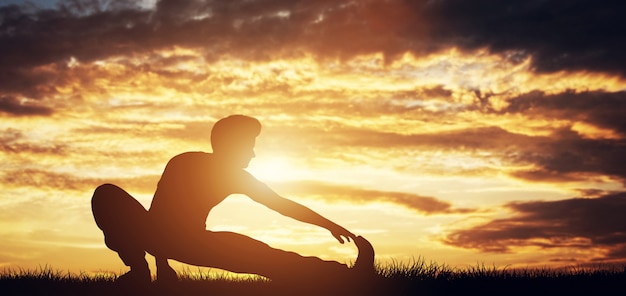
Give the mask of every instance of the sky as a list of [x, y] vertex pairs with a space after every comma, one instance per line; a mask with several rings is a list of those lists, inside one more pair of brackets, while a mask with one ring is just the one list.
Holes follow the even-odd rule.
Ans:
[[[249, 171], [282, 195], [303, 204], [373, 243], [379, 263], [425, 261], [460, 268], [482, 264], [511, 268], [622, 265], [626, 262], [626, 55], [626, 21], [622, 16], [626, 1], [463, 0], [386, 0], [336, 1], [236, 0], [130, 1], [124, 0], [0, 1], [0, 268], [36, 268], [44, 266], [75, 272], [125, 271], [123, 263], [106, 246], [91, 214], [90, 199], [95, 187], [103, 183], [119, 184], [148, 208], [161, 172], [170, 158], [185, 151], [210, 151], [209, 134], [214, 121], [233, 113], [257, 117], [264, 126]], [[347, 263], [355, 261], [356, 246], [338, 244], [328, 231], [284, 217], [238, 194], [215, 207], [207, 221], [208, 229], [240, 232], [283, 249]], [[191, 267], [174, 263], [178, 270]]]

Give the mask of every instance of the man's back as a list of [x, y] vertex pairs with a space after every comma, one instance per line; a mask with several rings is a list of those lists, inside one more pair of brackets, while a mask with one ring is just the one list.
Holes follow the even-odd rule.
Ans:
[[211, 154], [202, 152], [186, 152], [172, 158], [167, 165], [158, 184], [149, 212], [153, 224], [157, 229], [179, 231], [183, 229], [196, 230], [204, 230], [206, 218], [210, 210], [228, 195], [225, 191], [224, 185], [219, 179], [226, 177], [224, 173], [219, 171]]
[[169, 230], [176, 232], [184, 229], [196, 231], [206, 229], [205, 221], [211, 209], [231, 194], [238, 193], [245, 193], [259, 182], [243, 169], [226, 167], [212, 153], [198, 152], [187, 152], [173, 157], [168, 163], [158, 184], [149, 212], [150, 218], [156, 229]]

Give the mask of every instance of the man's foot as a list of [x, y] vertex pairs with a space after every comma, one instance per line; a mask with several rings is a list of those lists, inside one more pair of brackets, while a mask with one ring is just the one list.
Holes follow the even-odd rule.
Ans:
[[353, 268], [356, 271], [360, 274], [367, 275], [374, 275], [375, 273], [374, 261], [375, 257], [375, 253], [373, 247], [370, 242], [361, 236], [357, 236], [355, 240], [354, 240], [359, 252], [357, 259]]
[[118, 277], [115, 281], [117, 284], [125, 286], [140, 286], [147, 285], [151, 283], [151, 277], [149, 269], [132, 269], [128, 272]]
[[177, 273], [176, 273], [174, 269], [170, 267], [166, 260], [164, 264], [158, 261], [157, 262], [157, 282], [161, 284], [168, 284], [173, 283], [178, 281]]

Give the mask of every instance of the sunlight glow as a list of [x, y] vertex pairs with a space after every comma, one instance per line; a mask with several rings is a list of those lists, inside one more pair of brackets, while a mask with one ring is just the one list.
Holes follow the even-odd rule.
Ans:
[[[119, 56], [93, 62], [71, 59], [61, 64], [42, 65], [33, 70], [37, 75], [59, 77], [43, 100], [21, 97], [14, 102], [17, 107], [35, 106], [55, 109], [53, 114], [39, 117], [15, 116], [0, 123], [3, 149], [0, 153], [3, 192], [8, 196], [1, 204], [31, 216], [32, 222], [6, 222], [14, 212], [4, 211], [3, 234], [12, 229], [28, 234], [10, 238], [24, 244], [81, 246], [100, 265], [117, 259], [111, 252], [93, 247], [102, 239], [88, 209], [92, 189], [102, 182], [116, 182], [134, 195], [147, 209], [162, 169], [171, 157], [185, 151], [210, 151], [209, 134], [212, 122], [234, 112], [258, 117], [265, 127], [257, 142], [257, 155], [246, 169], [261, 181], [277, 184], [276, 191], [308, 182], [326, 190], [297, 191], [292, 197], [374, 241], [383, 261], [414, 254], [453, 264], [472, 264], [485, 254], [444, 244], [441, 239], [452, 229], [469, 227], [511, 215], [504, 204], [531, 199], [556, 201], [578, 196], [580, 191], [596, 189], [598, 193], [623, 190], [620, 178], [595, 172], [572, 172], [572, 180], [523, 180], [515, 173], [543, 169], [531, 160], [541, 159], [547, 142], [564, 130], [585, 140], [594, 139], [613, 140], [624, 139], [617, 130], [601, 126], [585, 117], [552, 116], [550, 112], [533, 114], [507, 110], [515, 97], [539, 90], [544, 95], [577, 94], [587, 91], [625, 91], [626, 80], [604, 74], [581, 72], [534, 73], [530, 59], [512, 63], [503, 55], [490, 54], [485, 48], [466, 53], [456, 48], [420, 57], [407, 53], [390, 62], [383, 53], [360, 55], [346, 60], [320, 59], [307, 53], [263, 60], [245, 60], [226, 56], [211, 60], [208, 53], [194, 48], [174, 47], [126, 57]], [[216, 230], [240, 231], [293, 251], [340, 260], [351, 260], [355, 252], [352, 245], [337, 246], [328, 233], [299, 225], [245, 199], [232, 199], [217, 207], [208, 225]], [[507, 263], [530, 259], [547, 263], [553, 255], [568, 254], [592, 258], [592, 251], [577, 253], [566, 246], [555, 251], [514, 245], [514, 250], [525, 254], [490, 254], [491, 258]], [[76, 222], [76, 237], [49, 234], [70, 222]], [[429, 212], [413, 200], [437, 201], [445, 210]], [[19, 243], [3, 252], [17, 259]], [[34, 262], [43, 256], [30, 249], [26, 253]], [[293, 15], [281, 11], [270, 17], [282, 19]], [[73, 202], [50, 205], [50, 197]], [[322, 12], [317, 21], [326, 21]], [[34, 211], [46, 212], [38, 218]]]
[[286, 158], [280, 157], [264, 157], [260, 158], [256, 158], [252, 160], [247, 170], [259, 179], [265, 181], [285, 181], [298, 179], [300, 172], [290, 164]]

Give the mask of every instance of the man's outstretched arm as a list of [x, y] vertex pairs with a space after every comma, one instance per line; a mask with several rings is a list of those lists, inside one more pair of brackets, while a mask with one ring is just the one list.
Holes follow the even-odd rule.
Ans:
[[319, 226], [329, 230], [334, 237], [341, 243], [344, 244], [344, 238], [349, 241], [356, 238], [355, 235], [346, 229], [324, 217], [305, 206], [281, 196], [266, 186], [261, 186], [265, 188], [255, 190], [254, 194], [249, 194], [250, 198], [285, 216], [290, 217], [299, 221]]

